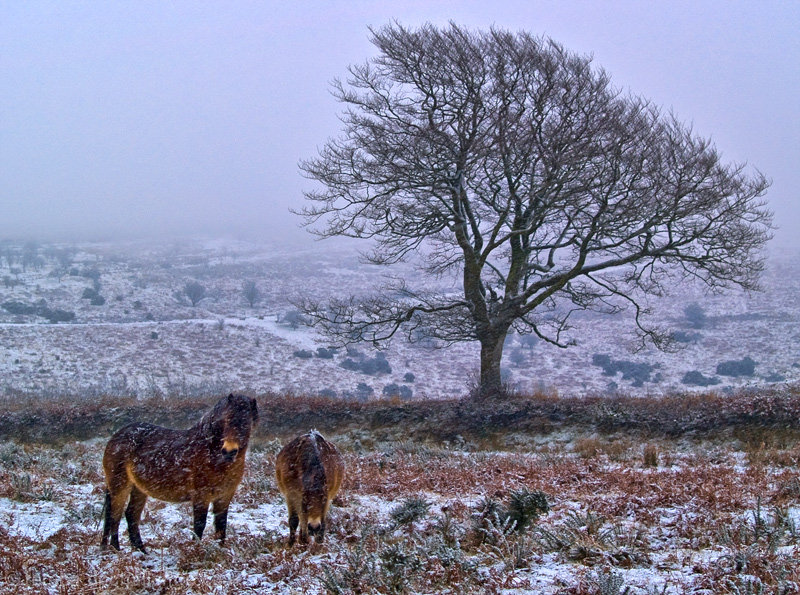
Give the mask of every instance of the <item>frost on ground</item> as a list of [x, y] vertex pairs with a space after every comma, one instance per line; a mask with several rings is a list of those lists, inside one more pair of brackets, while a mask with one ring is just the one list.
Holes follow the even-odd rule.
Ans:
[[[192, 535], [190, 506], [148, 500], [141, 527], [149, 556], [131, 552], [123, 527], [120, 553], [99, 551], [102, 481], [99, 468], [104, 441], [66, 442], [62, 447], [5, 443], [0, 453], [0, 593], [126, 592], [171, 593], [554, 593], [793, 593], [800, 589], [800, 531], [800, 492], [797, 445], [758, 447], [735, 441], [656, 439], [644, 445], [625, 437], [556, 433], [545, 440], [529, 441], [509, 452], [486, 450], [474, 442], [462, 445], [382, 442], [365, 451], [363, 431], [332, 436], [345, 454], [348, 476], [335, 504], [324, 544], [287, 549], [287, 512], [274, 480], [274, 460], [280, 441], [257, 441], [248, 455], [248, 471], [230, 510], [227, 545], [219, 547], [208, 532], [199, 543]], [[657, 453], [653, 459], [642, 455], [648, 447]], [[513, 509], [514, 498], [530, 504]]]
[[[0, 368], [6, 392], [69, 394], [115, 394], [145, 396], [176, 393], [214, 394], [228, 389], [334, 395], [362, 400], [396, 393], [403, 398], [441, 398], [464, 395], [477, 373], [478, 350], [475, 344], [460, 344], [441, 350], [431, 341], [411, 344], [399, 339], [378, 352], [369, 346], [357, 346], [351, 351], [329, 349], [325, 339], [303, 325], [290, 301], [298, 297], [326, 298], [364, 292], [381, 284], [385, 273], [419, 279], [408, 264], [386, 269], [360, 264], [354, 251], [333, 243], [301, 248], [214, 242], [184, 244], [35, 246], [37, 257], [23, 268], [21, 255], [32, 248], [7, 243], [0, 246]], [[510, 385], [522, 391], [541, 390], [573, 395], [620, 391], [632, 394], [660, 394], [711, 388], [720, 391], [800, 380], [800, 330], [800, 260], [795, 252], [775, 252], [763, 280], [764, 293], [706, 296], [696, 287], [682, 287], [670, 298], [652, 304], [658, 324], [673, 331], [679, 350], [670, 354], [647, 348], [639, 352], [629, 313], [613, 317], [585, 315], [575, 319], [575, 346], [563, 351], [527, 336], [510, 336], [505, 347], [503, 371]], [[205, 291], [194, 307], [185, 292], [189, 283], [199, 283]], [[249, 281], [257, 288], [252, 307], [246, 297], [243, 285]], [[431, 286], [448, 288], [448, 279], [425, 280]], [[734, 362], [734, 375], [719, 372], [721, 364]], [[387, 362], [376, 367], [364, 364], [382, 356]]]

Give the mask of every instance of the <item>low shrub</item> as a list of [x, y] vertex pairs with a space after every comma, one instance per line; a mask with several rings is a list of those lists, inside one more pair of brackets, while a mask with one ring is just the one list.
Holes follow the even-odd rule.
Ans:
[[45, 308], [38, 314], [52, 323], [65, 322], [69, 322], [75, 319], [76, 316], [74, 312], [57, 309]]
[[683, 377], [681, 381], [683, 384], [691, 386], [699, 386], [704, 387], [718, 385], [721, 381], [715, 377], [706, 377], [699, 371], [695, 370], [686, 373]]
[[658, 467], [659, 461], [659, 454], [658, 450], [656, 446], [652, 444], [646, 444], [643, 449], [643, 463], [645, 467], [655, 468]]
[[536, 522], [541, 515], [549, 512], [549, 507], [546, 495], [540, 491], [533, 491], [523, 488], [522, 490], [512, 491], [509, 497], [509, 502], [506, 513], [507, 518], [514, 523], [514, 530], [518, 532], [525, 531], [528, 527]]
[[386, 385], [383, 389], [383, 395], [387, 397], [398, 397], [406, 400], [411, 399], [413, 395], [413, 391], [409, 387], [392, 383], [393, 384]]
[[699, 329], [706, 327], [707, 318], [703, 308], [698, 303], [691, 303], [685, 307], [684, 311], [687, 321], [692, 328]]
[[427, 516], [430, 508], [430, 504], [423, 496], [409, 496], [393, 509], [390, 513], [390, 517], [396, 526], [409, 526]]
[[680, 331], [676, 331], [671, 334], [672, 340], [679, 343], [695, 343], [699, 341], [702, 337], [701, 333], [694, 332]]
[[716, 373], [723, 376], [735, 377], [746, 376], [752, 376], [755, 372], [756, 362], [749, 357], [746, 357], [741, 360], [731, 360], [717, 364]]
[[335, 354], [335, 350], [322, 347], [319, 347], [316, 352], [316, 357], [323, 359], [333, 359]]
[[592, 364], [603, 368], [603, 374], [607, 376], [615, 376], [619, 373], [622, 373], [622, 379], [632, 381], [632, 385], [636, 387], [640, 387], [647, 382], [652, 382], [651, 373], [658, 366], [641, 362], [633, 362], [625, 360], [613, 360], [609, 355], [603, 354], [594, 354], [592, 360]]
[[365, 359], [358, 361], [348, 357], [339, 364], [342, 368], [352, 371], [357, 371], [367, 375], [390, 374], [392, 369], [385, 357], [380, 354], [374, 358]]
[[3, 309], [14, 315], [38, 315], [43, 307], [41, 303], [36, 305], [28, 304], [18, 301], [7, 301], [2, 304]]

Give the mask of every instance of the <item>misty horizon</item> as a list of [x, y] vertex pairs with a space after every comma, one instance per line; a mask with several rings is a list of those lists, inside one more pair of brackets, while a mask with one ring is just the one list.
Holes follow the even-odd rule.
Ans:
[[799, 245], [794, 233], [800, 218], [795, 193], [800, 181], [796, 165], [800, 150], [800, 127], [795, 116], [798, 78], [800, 7], [776, 2], [734, 6], [718, 1], [652, 6], [626, 0], [599, 7], [577, 2], [500, 2], [490, 8], [475, 1], [443, 6], [407, 0], [384, 8], [366, 3], [304, 3], [295, 6], [251, 5], [67, 5], [45, 1], [6, 5], [0, 29], [0, 63], [5, 83], [0, 99], [0, 239], [50, 241], [103, 241], [202, 236], [258, 241], [314, 242], [291, 209], [301, 209], [311, 182], [302, 177], [297, 163], [314, 155], [327, 139], [339, 135], [341, 107], [330, 94], [330, 82], [374, 54], [368, 28], [396, 20], [408, 26], [454, 22], [473, 29], [496, 27], [550, 36], [571, 51], [594, 55], [594, 66], [608, 71], [616, 87], [644, 97], [691, 124], [698, 135], [711, 138], [727, 163], [746, 163], [774, 180], [766, 198], [776, 217], [775, 246]]

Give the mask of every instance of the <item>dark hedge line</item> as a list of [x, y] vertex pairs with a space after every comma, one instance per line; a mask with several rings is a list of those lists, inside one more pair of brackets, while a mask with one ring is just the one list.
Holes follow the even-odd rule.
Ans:
[[[547, 433], [572, 426], [604, 433], [631, 432], [646, 436], [709, 436], [741, 428], [755, 427], [800, 430], [800, 386], [741, 392], [733, 395], [703, 394], [684, 394], [662, 397], [558, 397], [547, 395], [519, 396], [492, 399], [432, 400], [405, 401], [388, 399], [365, 402], [345, 401], [334, 398], [270, 394], [257, 396], [261, 418], [255, 436], [256, 440], [284, 439], [312, 428], [325, 432], [340, 433], [352, 430], [367, 430], [379, 437], [427, 440], [452, 440], [457, 437], [479, 439], [510, 432]], [[215, 402], [216, 398], [134, 399], [111, 397], [89, 400], [77, 398], [48, 400], [28, 396], [20, 399], [7, 397], [0, 400], [0, 440], [50, 443], [108, 437], [117, 429], [136, 419], [173, 427], [190, 427]]]

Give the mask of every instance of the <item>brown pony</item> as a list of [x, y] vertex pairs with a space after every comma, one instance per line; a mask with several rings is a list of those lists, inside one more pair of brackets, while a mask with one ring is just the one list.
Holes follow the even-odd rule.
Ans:
[[315, 429], [308, 433], [294, 439], [279, 452], [276, 462], [276, 474], [278, 486], [286, 499], [289, 518], [289, 547], [295, 543], [295, 530], [300, 526], [300, 543], [308, 543], [309, 534], [315, 537], [316, 542], [321, 543], [324, 538], [326, 517], [331, 502], [339, 490], [344, 474], [344, 466], [342, 458], [334, 446], [323, 438]]
[[231, 394], [221, 399], [195, 426], [187, 430], [176, 430], [145, 423], [135, 423], [125, 426], [113, 435], [106, 447], [103, 460], [106, 484], [104, 524], [101, 547], [107, 549], [110, 536], [111, 547], [119, 549], [118, 528], [124, 510], [132, 547], [146, 553], [139, 531], [139, 519], [148, 496], [170, 502], [191, 502], [193, 510], [193, 530], [199, 540], [205, 528], [209, 505], [213, 504], [215, 537], [224, 543], [229, 504], [243, 476], [246, 451], [251, 430], [258, 419], [256, 400], [245, 396]]

